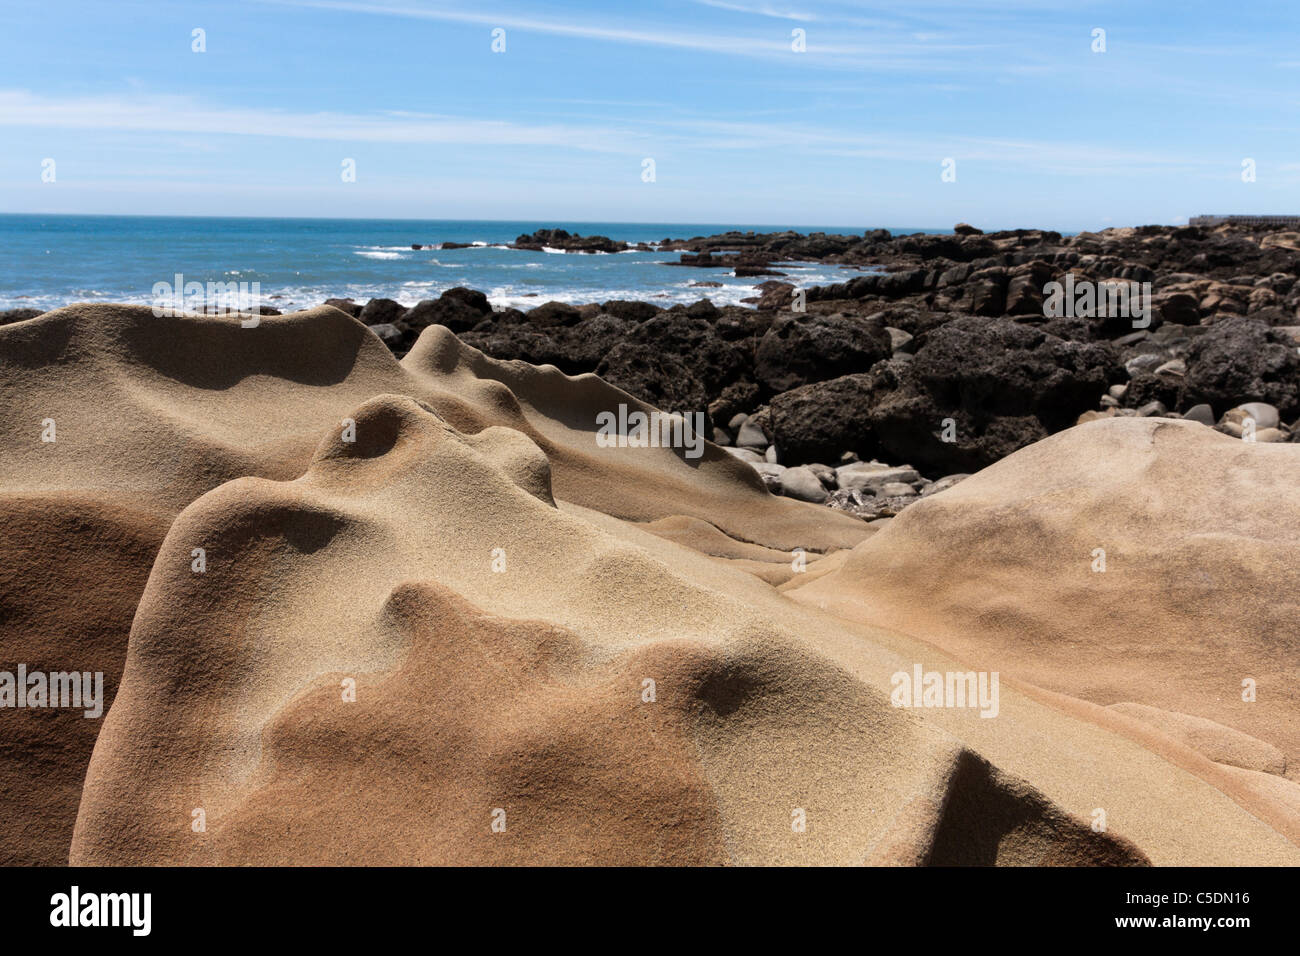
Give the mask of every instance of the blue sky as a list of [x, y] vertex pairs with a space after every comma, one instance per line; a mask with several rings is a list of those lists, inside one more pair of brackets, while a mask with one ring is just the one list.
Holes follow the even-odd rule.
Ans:
[[[849, 3], [796, 0], [666, 0], [658, 3], [393, 0], [257, 0], [217, 2], [44, 2], [0, 5], [0, 212], [41, 212], [825, 224], [942, 227], [962, 219], [991, 228], [1037, 226], [1074, 229], [1177, 220], [1201, 212], [1300, 212], [1300, 5], [1294, 2], [939, 0]], [[206, 53], [191, 51], [194, 29], [205, 30]], [[343, 160], [356, 160], [356, 182], [342, 181]], [[1244, 159], [1255, 160], [1255, 182], [1242, 182]], [[495, 28], [505, 30], [505, 52], [491, 50]], [[42, 182], [44, 159], [54, 159], [55, 182]], [[947, 158], [955, 160], [956, 182], [941, 181]], [[1105, 29], [1105, 53], [1092, 51], [1097, 28]], [[641, 178], [646, 158], [655, 160], [655, 181]], [[795, 30], [804, 30], [806, 51], [792, 50]]]

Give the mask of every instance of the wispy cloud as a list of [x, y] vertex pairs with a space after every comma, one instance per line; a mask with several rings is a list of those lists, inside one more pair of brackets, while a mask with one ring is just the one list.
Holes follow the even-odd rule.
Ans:
[[208, 106], [186, 96], [153, 95], [107, 96], [59, 98], [34, 94], [26, 90], [0, 90], [0, 126], [209, 134], [382, 143], [427, 143], [564, 147], [583, 151], [628, 152], [640, 138], [633, 130], [616, 127], [590, 127], [555, 124], [534, 124], [397, 111], [364, 115], [323, 111], [309, 113], [255, 108]]
[[641, 29], [607, 26], [591, 22], [567, 21], [524, 16], [503, 11], [491, 13], [434, 6], [408, 6], [384, 3], [356, 2], [352, 0], [259, 0], [263, 3], [353, 13], [480, 25], [577, 38], [673, 48], [713, 53], [755, 55], [789, 50], [788, 43], [782, 40], [754, 37], [705, 35], [696, 30]]
[[[790, 34], [778, 31], [745, 34], [710, 32], [697, 25], [687, 29], [648, 24], [637, 27], [609, 26], [602, 22], [542, 18], [503, 11], [462, 10], [438, 6], [414, 6], [359, 0], [258, 0], [263, 4], [435, 21], [472, 24], [567, 37], [723, 55], [785, 60], [802, 66], [865, 71], [929, 70], [952, 71], [961, 68], [951, 60], [954, 53], [988, 51], [988, 44], [953, 41], [938, 43], [939, 34], [925, 33], [915, 34], [901, 30], [885, 35], [847, 33], [842, 30], [826, 30], [820, 35], [810, 32], [804, 54], [793, 53]], [[722, 0], [707, 5], [720, 6]]]
[[694, 0], [701, 5], [728, 11], [796, 21], [809, 22], [815, 20], [815, 16], [809, 13], [785, 9], [778, 9], [766, 3], [759, 4], [736, 2], [732, 0]]
[[916, 133], [908, 130], [866, 133], [787, 120], [763, 122], [700, 118], [644, 116], [624, 124], [530, 124], [399, 111], [364, 114], [329, 112], [306, 113], [250, 107], [223, 107], [201, 104], [188, 97], [141, 94], [62, 98], [40, 95], [24, 90], [0, 90], [0, 125], [12, 128], [28, 127], [131, 132], [241, 136], [383, 144], [426, 143], [477, 146], [525, 146], [661, 158], [693, 151], [729, 154], [760, 151], [769, 156], [810, 155], [937, 165], [944, 156], [970, 162], [1065, 172], [1123, 172], [1214, 167], [1220, 161], [1142, 149], [1109, 148], [1092, 143]]

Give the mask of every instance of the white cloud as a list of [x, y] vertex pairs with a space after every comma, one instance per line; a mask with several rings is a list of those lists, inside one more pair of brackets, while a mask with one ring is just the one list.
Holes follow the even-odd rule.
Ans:
[[766, 3], [759, 4], [735, 2], [731, 0], [694, 0], [699, 4], [710, 7], [729, 11], [776, 18], [807, 22], [817, 19], [811, 14], [792, 10], [778, 9]]
[[[267, 4], [343, 12], [471, 24], [584, 39], [730, 55], [789, 60], [792, 56], [789, 35], [778, 30], [753, 35], [709, 34], [690, 24], [675, 29], [661, 26], [612, 27], [590, 22], [549, 19], [509, 13], [454, 10], [438, 6], [413, 6], [361, 0], [259, 0]], [[801, 65], [872, 71], [926, 69], [948, 71], [965, 68], [952, 62], [953, 53], [987, 51], [987, 44], [920, 42], [904, 32], [852, 36], [839, 29], [825, 29], [821, 35], [809, 32], [807, 53], [798, 55]]]
[[619, 125], [538, 124], [397, 111], [368, 114], [294, 111], [205, 105], [185, 96], [140, 94], [61, 98], [39, 95], [26, 90], [0, 90], [0, 127], [173, 134], [179, 142], [193, 142], [193, 136], [229, 135], [355, 143], [544, 147], [590, 153], [666, 157], [697, 151], [756, 152], [773, 157], [801, 154], [938, 165], [940, 158], [1071, 173], [1129, 173], [1160, 170], [1210, 170], [1222, 164], [1216, 159], [1083, 142], [1019, 139], [893, 131], [857, 132], [851, 127], [824, 127], [794, 122], [643, 116]]
[[184, 96], [143, 95], [78, 97], [62, 99], [37, 95], [25, 90], [0, 90], [0, 126], [261, 136], [294, 139], [387, 143], [431, 143], [489, 145], [552, 146], [591, 151], [624, 153], [633, 150], [639, 138], [633, 131], [603, 127], [584, 127], [554, 124], [542, 125], [405, 112], [394, 112], [366, 115], [321, 111], [309, 113], [237, 107], [233, 108], [206, 106]]

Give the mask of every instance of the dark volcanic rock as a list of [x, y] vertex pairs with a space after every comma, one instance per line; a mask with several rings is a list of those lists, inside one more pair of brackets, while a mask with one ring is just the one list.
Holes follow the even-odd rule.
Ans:
[[926, 269], [912, 269], [886, 273], [873, 273], [856, 277], [846, 282], [807, 289], [807, 301], [860, 299], [869, 296], [897, 298], [923, 291], [930, 274]]
[[407, 312], [407, 308], [394, 300], [385, 298], [370, 299], [357, 316], [365, 325], [388, 324], [397, 324]]
[[758, 284], [755, 288], [760, 295], [744, 299], [746, 303], [755, 305], [759, 310], [770, 310], [781, 309], [790, 307], [796, 286], [789, 283], [769, 280]]
[[556, 301], [549, 301], [531, 310], [526, 313], [528, 321], [532, 325], [544, 328], [575, 325], [583, 318], [579, 309], [572, 305]]
[[422, 300], [407, 312], [403, 321], [410, 327], [418, 331], [432, 325], [442, 325], [457, 333], [471, 330], [486, 317], [492, 314], [492, 308], [485, 295], [480, 291], [459, 287], [445, 291], [437, 300]]
[[536, 365], [551, 364], [568, 374], [594, 372], [608, 351], [618, 342], [626, 338], [636, 324], [630, 320], [602, 313], [571, 326], [540, 329], [528, 324], [512, 324], [492, 323], [490, 328], [466, 333], [460, 336], [462, 340], [496, 358], [521, 360]]
[[1109, 344], [1070, 341], [1010, 320], [963, 317], [930, 332], [910, 363], [883, 366], [877, 381], [878, 398], [867, 417], [884, 452], [933, 475], [979, 470], [1026, 444], [1074, 424], [1080, 414], [1095, 407], [1099, 396], [1127, 376]]
[[[728, 425], [743, 413], [775, 440], [782, 465], [838, 461], [844, 452], [908, 462], [931, 476], [974, 471], [1028, 443], [1072, 425], [1082, 413], [1121, 414], [1140, 409], [1185, 411], [1202, 402], [1218, 413], [1249, 400], [1277, 405], [1286, 423], [1300, 416], [1300, 284], [1296, 276], [1300, 238], [1268, 227], [1135, 227], [1064, 237], [1052, 231], [1021, 229], [988, 233], [962, 226], [951, 235], [892, 235], [880, 229], [857, 235], [737, 232], [663, 242], [660, 249], [681, 252], [682, 266], [764, 270], [772, 263], [815, 261], [844, 267], [845, 280], [813, 289], [776, 281], [759, 284], [745, 307], [616, 301], [578, 306], [549, 302], [527, 313], [489, 310], [485, 297], [467, 290], [416, 306], [403, 317], [396, 303], [333, 304], [399, 331], [379, 330], [399, 355], [423, 326], [438, 321], [490, 355], [556, 366], [569, 373], [594, 371], [639, 397], [679, 412], [708, 409], [722, 436], [734, 438]], [[1070, 274], [1076, 283], [1152, 283], [1151, 324], [1134, 329], [1131, 315], [1085, 318], [1044, 316], [1044, 287]], [[603, 239], [546, 230], [519, 239], [525, 245], [602, 251]]]
[[736, 415], [749, 412], [759, 404], [760, 389], [756, 384], [747, 380], [730, 383], [709, 405], [708, 412], [714, 425], [720, 428], [727, 428], [730, 422]]
[[1300, 361], [1295, 347], [1287, 337], [1256, 318], [1230, 316], [1222, 318], [1194, 340], [1188, 351], [1185, 402], [1189, 405], [1205, 403], [1220, 411], [1245, 402], [1260, 401], [1276, 406], [1286, 421], [1300, 412]]
[[708, 319], [681, 311], [666, 311], [639, 325], [613, 347], [597, 368], [597, 374], [621, 388], [654, 403], [654, 395], [668, 396], [678, 405], [660, 406], [673, 411], [705, 411], [709, 400], [718, 396], [724, 387], [752, 373], [752, 361], [747, 351], [717, 335]]
[[626, 242], [613, 240], [604, 236], [583, 236], [560, 229], [540, 229], [529, 235], [520, 235], [509, 248], [538, 251], [545, 247], [562, 249], [566, 252], [581, 253], [613, 253], [625, 251], [629, 248]]
[[570, 374], [594, 371], [614, 345], [628, 338], [636, 328], [636, 322], [622, 317], [602, 313], [581, 321], [573, 326], [551, 331], [563, 351], [563, 362], [554, 363]]
[[569, 374], [592, 371], [594, 367], [578, 367], [570, 358], [566, 346], [547, 333], [530, 327], [517, 325], [497, 325], [490, 329], [476, 330], [458, 334], [462, 341], [492, 357], [504, 360], [519, 360], [535, 365], [553, 365]]
[[774, 313], [765, 311], [758, 311], [740, 306], [726, 306], [718, 310], [718, 314], [712, 323], [715, 333], [723, 339], [742, 343], [743, 347], [752, 349], [756, 343], [757, 337], [761, 337], [771, 325], [774, 319]]
[[797, 463], [838, 461], [842, 452], [851, 451], [864, 458], [874, 457], [880, 450], [866, 415], [876, 396], [877, 387], [873, 375], [860, 373], [803, 386], [777, 395], [770, 403], [768, 416], [774, 441], [786, 462]]
[[1123, 397], [1123, 407], [1138, 409], [1153, 402], [1159, 402], [1169, 409], [1188, 407], [1184, 395], [1185, 386], [1181, 381], [1157, 375], [1150, 371], [1139, 371], [1131, 377]]
[[836, 378], [846, 374], [868, 371], [876, 362], [889, 357], [891, 349], [890, 337], [881, 324], [849, 315], [839, 314], [828, 315], [787, 313], [778, 316], [759, 342], [755, 355], [755, 378], [771, 393], [778, 393], [813, 382]]
[[363, 310], [363, 306], [350, 299], [329, 298], [324, 303], [345, 312], [355, 318], [359, 318]]
[[620, 300], [610, 300], [602, 304], [602, 310], [608, 314], [638, 322], [646, 321], [663, 310], [647, 302]]
[[[690, 316], [704, 318], [711, 321], [716, 319], [719, 315], [719, 311], [708, 298], [698, 300], [685, 308], [683, 311]], [[676, 305], [673, 309], [679, 309]]]
[[1107, 344], [1064, 340], [1035, 328], [1003, 319], [984, 320], [963, 316], [929, 333], [907, 370], [914, 381], [929, 394], [940, 408], [965, 408], [980, 418], [1033, 414], [1052, 432], [1072, 425], [1080, 413], [1094, 407], [1098, 395], [1126, 378], [1113, 349]]
[[1153, 310], [1158, 312], [1164, 323], [1173, 323], [1185, 325], [1196, 325], [1200, 319], [1198, 299], [1185, 291], [1153, 295]]
[[706, 410], [708, 399], [703, 384], [676, 355], [633, 342], [623, 342], [614, 346], [602, 360], [597, 371], [601, 378], [632, 395], [661, 409], [684, 414]]
[[1042, 317], [1044, 299], [1043, 288], [1053, 278], [1055, 270], [1049, 263], [1036, 259], [1012, 268], [1009, 273], [1004, 303], [1004, 313], [1009, 315]]
[[381, 339], [388, 348], [396, 354], [401, 354], [408, 350], [413, 343], [414, 337], [410, 336], [397, 326], [389, 323], [380, 323], [369, 326], [370, 330]]
[[0, 311], [0, 325], [2, 325], [34, 318], [44, 314], [41, 310], [28, 308], [20, 308], [3, 311]]
[[[699, 313], [712, 310], [678, 307], [671, 311], [654, 311], [650, 319], [637, 321], [646, 312], [630, 303], [615, 304], [616, 315], [588, 305], [579, 309], [559, 303], [549, 303], [528, 314], [524, 323], [492, 322], [461, 335], [462, 340], [494, 357], [555, 366], [568, 374], [595, 372], [611, 383], [649, 402], [671, 402], [673, 411], [702, 411], [726, 386], [751, 373], [747, 350], [716, 335], [708, 316]], [[557, 324], [534, 324], [539, 312], [545, 321]]]
[[843, 450], [908, 462], [931, 476], [978, 470], [1023, 446], [1074, 423], [1080, 413], [1095, 407], [1099, 395], [1126, 376], [1109, 345], [1068, 341], [1008, 320], [962, 317], [932, 331], [910, 361], [895, 360], [876, 364], [870, 373], [851, 375], [802, 387], [772, 398], [770, 410], [774, 438], [787, 463], [836, 460]]
[[743, 377], [751, 377], [753, 364], [750, 352], [739, 345], [725, 340], [718, 335], [707, 318], [669, 310], [638, 326], [630, 336], [631, 340], [648, 348], [663, 350], [680, 357], [683, 362], [704, 385], [710, 397], [718, 395], [725, 386]]
[[492, 307], [486, 295], [478, 290], [462, 287], [454, 287], [442, 293], [439, 301], [453, 301], [458, 302], [484, 315], [492, 312]]
[[974, 272], [967, 279], [963, 288], [963, 294], [953, 302], [953, 310], [983, 316], [998, 316], [1004, 314], [1007, 301], [1007, 292], [1009, 280], [1006, 270], [1001, 267], [992, 267]]
[[1037, 327], [1045, 333], [1067, 340], [1081, 342], [1089, 342], [1095, 340], [1093, 319], [1078, 317], [1059, 317], [1040, 323]]

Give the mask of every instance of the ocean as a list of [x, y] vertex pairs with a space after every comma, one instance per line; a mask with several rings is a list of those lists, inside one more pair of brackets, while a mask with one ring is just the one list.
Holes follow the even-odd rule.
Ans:
[[[556, 227], [584, 235], [603, 235], [633, 243], [708, 235], [732, 230], [861, 233], [873, 227], [653, 223], [157, 217], [0, 214], [0, 309], [28, 307], [48, 310], [82, 300], [150, 304], [154, 285], [183, 275], [186, 282], [259, 283], [261, 304], [287, 311], [316, 305], [333, 296], [363, 301], [386, 296], [409, 306], [459, 285], [482, 290], [495, 305], [529, 308], [549, 300], [577, 303], [622, 299], [690, 303], [706, 296], [717, 305], [740, 303], [764, 278], [736, 279], [729, 268], [703, 269], [660, 265], [678, 259], [678, 253], [640, 252], [593, 255], [508, 250], [500, 246], [539, 228]], [[827, 284], [856, 274], [831, 265], [805, 263], [783, 270], [799, 285]], [[476, 243], [471, 249], [411, 249], [411, 244], [434, 245], [444, 242]], [[721, 288], [691, 287], [699, 281], [721, 282]], [[890, 229], [896, 233], [948, 231], [928, 229]]]

